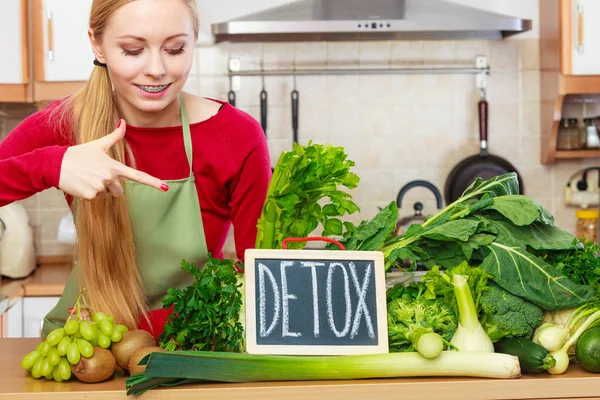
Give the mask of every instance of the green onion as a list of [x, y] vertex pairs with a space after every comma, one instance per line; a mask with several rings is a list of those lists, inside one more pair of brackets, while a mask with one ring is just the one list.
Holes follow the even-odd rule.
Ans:
[[448, 376], [455, 376], [512, 379], [522, 376], [518, 358], [511, 355], [499, 353], [443, 351], [437, 358], [428, 359], [415, 352], [377, 354], [373, 355], [313, 356], [253, 355], [243, 353], [193, 351], [176, 351], [172, 352], [155, 352], [144, 358], [139, 364], [146, 364], [145, 373], [132, 376], [127, 382], [128, 394], [139, 394], [154, 387], [179, 384], [175, 383], [169, 384], [165, 378], [190, 381], [235, 382], [342, 380], [380, 378]]

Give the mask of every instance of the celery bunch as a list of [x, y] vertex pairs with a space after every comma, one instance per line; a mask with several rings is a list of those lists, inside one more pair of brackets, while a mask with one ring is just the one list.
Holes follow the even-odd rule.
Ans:
[[[309, 142], [306, 147], [295, 143], [291, 151], [282, 153], [274, 170], [260, 218], [257, 227], [256, 248], [265, 249], [280, 249], [284, 239], [290, 237], [307, 237], [321, 224], [323, 228], [322, 236], [343, 235], [343, 225], [339, 217], [356, 212], [360, 208], [351, 200], [351, 195], [339, 189], [340, 185], [352, 190], [358, 185], [359, 177], [349, 170], [356, 164], [347, 157], [344, 148], [330, 145], [322, 145]], [[288, 248], [302, 248], [304, 244], [292, 243]], [[323, 205], [319, 204], [323, 198], [330, 200]]]

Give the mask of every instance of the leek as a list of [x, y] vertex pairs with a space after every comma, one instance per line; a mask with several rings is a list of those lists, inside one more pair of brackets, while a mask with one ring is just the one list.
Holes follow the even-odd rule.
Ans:
[[253, 355], [241, 353], [195, 351], [153, 352], [140, 361], [140, 365], [147, 365], [144, 374], [137, 374], [127, 380], [127, 395], [138, 395], [150, 389], [160, 386], [171, 386], [185, 382], [233, 382], [343, 380], [379, 378], [454, 376], [512, 379], [522, 376], [518, 358], [512, 355], [499, 353], [443, 351], [436, 358], [428, 359], [415, 352], [338, 356], [293, 356]]

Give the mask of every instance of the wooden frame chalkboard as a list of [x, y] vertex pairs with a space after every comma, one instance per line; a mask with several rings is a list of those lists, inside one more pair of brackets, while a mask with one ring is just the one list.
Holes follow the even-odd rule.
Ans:
[[372, 251], [308, 250], [276, 250], [248, 249], [245, 253], [245, 320], [246, 352], [253, 354], [323, 355], [369, 354], [389, 353], [388, 338], [384, 260], [382, 252]]

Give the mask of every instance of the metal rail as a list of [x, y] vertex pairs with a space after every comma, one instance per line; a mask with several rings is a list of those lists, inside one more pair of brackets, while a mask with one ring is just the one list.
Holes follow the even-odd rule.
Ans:
[[369, 68], [363, 69], [357, 68], [347, 69], [349, 68], [315, 69], [291, 70], [292, 69], [278, 70], [247, 70], [241, 71], [229, 70], [229, 76], [284, 76], [323, 75], [343, 75], [366, 74], [482, 74], [480, 73], [489, 74], [490, 67], [478, 68], [445, 68]]

